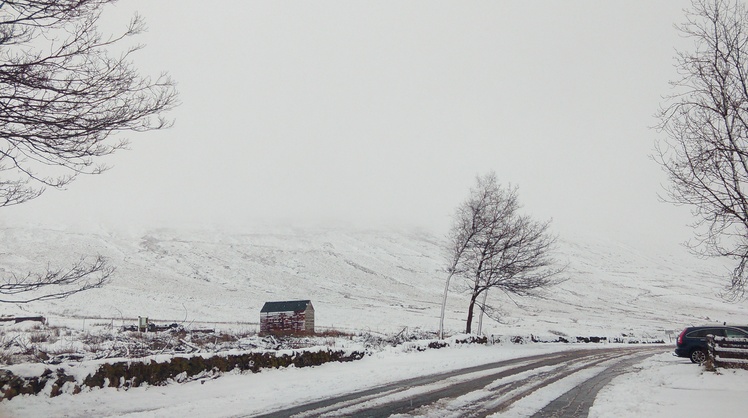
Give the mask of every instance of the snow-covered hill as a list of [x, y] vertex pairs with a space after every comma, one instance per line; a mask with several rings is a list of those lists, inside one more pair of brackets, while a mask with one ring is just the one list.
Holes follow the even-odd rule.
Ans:
[[[34, 271], [49, 265], [63, 267], [83, 255], [105, 254], [117, 267], [116, 276], [107, 286], [62, 300], [19, 306], [0, 306], [0, 313], [24, 310], [54, 318], [74, 317], [114, 318], [144, 316], [165, 321], [257, 322], [263, 302], [277, 300], [312, 299], [318, 327], [394, 332], [407, 326], [436, 330], [445, 277], [442, 270], [445, 258], [441, 238], [423, 231], [327, 229], [261, 228], [245, 233], [210, 230], [165, 229], [131, 233], [103, 231], [85, 233], [30, 227], [5, 227], [0, 230], [0, 273]], [[717, 294], [725, 282], [726, 266], [716, 261], [695, 259], [686, 252], [646, 251], [611, 241], [560, 237], [557, 259], [568, 263], [567, 280], [536, 298], [513, 299], [494, 291], [488, 303], [501, 309], [501, 322], [489, 320], [483, 325], [485, 333], [523, 335], [614, 335], [627, 334], [665, 338], [666, 330], [677, 330], [688, 324], [711, 322], [748, 323], [747, 303], [727, 304]], [[458, 279], [453, 284], [449, 298], [446, 327], [449, 331], [463, 331], [467, 298]]]

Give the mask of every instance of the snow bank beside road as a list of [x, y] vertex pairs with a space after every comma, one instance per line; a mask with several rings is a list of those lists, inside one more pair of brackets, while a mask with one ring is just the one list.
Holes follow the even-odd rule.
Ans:
[[616, 378], [599, 393], [590, 411], [589, 418], [626, 417], [657, 417], [744, 416], [748, 410], [748, 370], [733, 370], [719, 369], [719, 374], [704, 371], [702, 367], [690, 363], [688, 359], [674, 357], [669, 353], [663, 353], [652, 357], [639, 364], [630, 372]]

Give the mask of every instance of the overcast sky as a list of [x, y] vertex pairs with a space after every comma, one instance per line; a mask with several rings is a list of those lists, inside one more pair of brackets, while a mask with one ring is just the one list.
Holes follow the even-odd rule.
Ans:
[[145, 17], [150, 31], [137, 39], [148, 46], [136, 56], [136, 65], [147, 75], [168, 71], [178, 83], [182, 105], [170, 114], [177, 121], [170, 130], [130, 135], [132, 146], [107, 161], [114, 167], [103, 175], [80, 178], [63, 192], [51, 190], [35, 201], [2, 211], [7, 223], [33, 220], [62, 225], [72, 223], [131, 225], [217, 224], [227, 226], [261, 222], [298, 224], [337, 221], [363, 226], [421, 226], [440, 234], [446, 233], [455, 207], [465, 198], [476, 175], [495, 170], [499, 181], [518, 185], [525, 211], [541, 219], [553, 218], [554, 230], [560, 234], [599, 235], [616, 239], [661, 244], [681, 242], [690, 236], [688, 210], [657, 201], [665, 176], [649, 156], [658, 133], [649, 127], [674, 75], [674, 48], [688, 46], [672, 26], [682, 20], [687, 1], [486, 1], [482, 2], [386, 1], [285, 2], [165, 0], [125, 1], [107, 9], [106, 30], [122, 28], [135, 10]]

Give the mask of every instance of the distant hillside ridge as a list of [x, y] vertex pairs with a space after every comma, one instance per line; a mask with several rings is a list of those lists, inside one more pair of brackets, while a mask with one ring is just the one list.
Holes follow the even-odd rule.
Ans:
[[[5, 227], [0, 230], [0, 275], [38, 270], [48, 265], [62, 268], [84, 255], [105, 254], [118, 269], [109, 285], [62, 300], [24, 305], [0, 306], [0, 313], [31, 312], [54, 317], [129, 318], [140, 316], [167, 320], [256, 323], [264, 301], [311, 299], [315, 305], [317, 325], [348, 330], [395, 331], [408, 326], [436, 330], [444, 283], [446, 258], [444, 238], [422, 230], [360, 230], [337, 228], [280, 228], [243, 232], [228, 232], [216, 230], [156, 229], [135, 233], [99, 231], [84, 232], [28, 227]], [[726, 280], [727, 265], [717, 260], [701, 260], [683, 252], [658, 253], [603, 239], [559, 238], [556, 259], [568, 265], [565, 282], [533, 298], [512, 298], [499, 292], [489, 293], [489, 304], [497, 309], [484, 323], [485, 334], [586, 335], [611, 335], [626, 334], [660, 336], [689, 324], [715, 322], [748, 323], [746, 303], [729, 304], [717, 295]], [[452, 332], [463, 332], [467, 299], [464, 281], [454, 279], [448, 301], [446, 328]]]

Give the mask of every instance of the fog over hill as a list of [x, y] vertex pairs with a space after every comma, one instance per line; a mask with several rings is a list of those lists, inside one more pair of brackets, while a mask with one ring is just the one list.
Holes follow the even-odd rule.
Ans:
[[[38, 312], [55, 320], [62, 317], [131, 318], [139, 315], [165, 321], [258, 322], [260, 309], [265, 301], [311, 299], [316, 309], [317, 326], [393, 332], [407, 326], [436, 330], [445, 277], [444, 238], [419, 230], [359, 230], [340, 228], [259, 228], [244, 233], [215, 230], [159, 229], [134, 232], [99, 231], [82, 233], [61, 229], [6, 226], [0, 229], [0, 271], [4, 275], [43, 268], [48, 263], [53, 267], [64, 267], [84, 255], [103, 254], [118, 268], [112, 281], [104, 287], [73, 296], [65, 300], [29, 304], [0, 306], [0, 313]], [[483, 331], [490, 334], [591, 335], [616, 335], [624, 333], [640, 336], [664, 337], [667, 330], [677, 330], [686, 325], [709, 322], [748, 323], [747, 303], [730, 304], [717, 296], [724, 283], [728, 265], [716, 260], [698, 260], [686, 252], [645, 250], [602, 239], [559, 237], [557, 260], [568, 264], [565, 281], [535, 298], [512, 298], [498, 291], [490, 294], [488, 303], [500, 309], [500, 321], [486, 320]], [[452, 332], [463, 331], [468, 294], [463, 293], [464, 283], [454, 279], [448, 301], [446, 328]]]

